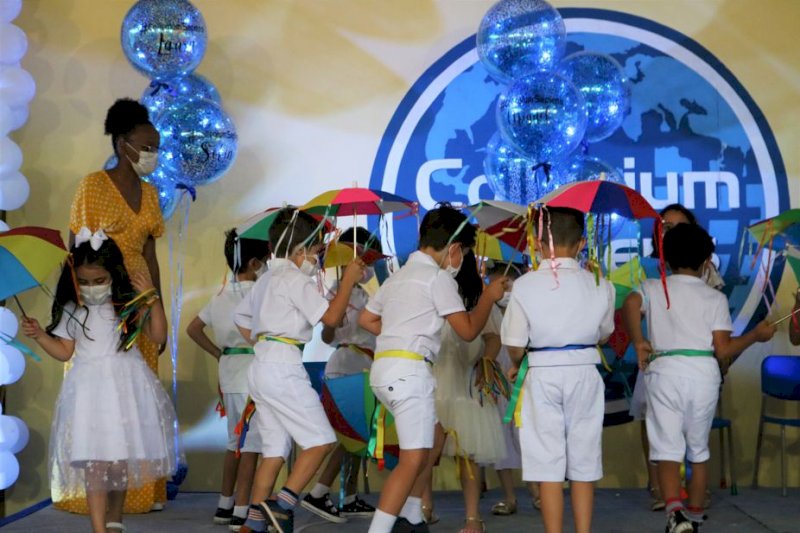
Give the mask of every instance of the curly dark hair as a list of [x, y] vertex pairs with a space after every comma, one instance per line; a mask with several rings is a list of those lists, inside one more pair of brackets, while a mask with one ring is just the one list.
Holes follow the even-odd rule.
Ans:
[[115, 103], [108, 109], [104, 125], [105, 129], [105, 134], [111, 136], [112, 144], [112, 148], [116, 154], [116, 146], [118, 138], [132, 132], [137, 126], [144, 125], [148, 125], [152, 126], [147, 108], [139, 102], [129, 98], [122, 98], [115, 101]]

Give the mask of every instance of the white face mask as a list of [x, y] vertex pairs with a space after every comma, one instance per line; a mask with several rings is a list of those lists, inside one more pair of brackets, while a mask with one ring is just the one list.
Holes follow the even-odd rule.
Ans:
[[308, 259], [309, 256], [306, 255], [304, 260], [299, 269], [305, 274], [309, 276], [315, 276], [319, 269], [319, 267], [315, 256], [312, 256], [314, 260], [313, 261]]
[[458, 267], [453, 267], [451, 263], [445, 267], [446, 272], [454, 278], [457, 276], [463, 264], [463, 252], [459, 244], [458, 249], [461, 254], [461, 261]]
[[365, 267], [364, 272], [360, 281], [361, 284], [365, 284], [372, 280], [372, 279], [375, 275], [375, 272], [373, 267]]
[[84, 304], [89, 305], [100, 305], [106, 303], [111, 298], [112, 292], [110, 283], [102, 285], [84, 286], [79, 286], [81, 298]]
[[261, 264], [260, 268], [255, 271], [255, 274], [256, 278], [259, 278], [268, 271], [268, 265], [266, 262]]
[[510, 300], [511, 296], [511, 292], [506, 291], [501, 299], [496, 302], [498, 306], [503, 307], [501, 308], [506, 308]]
[[[158, 163], [158, 152], [151, 152], [142, 150], [137, 152], [138, 156], [138, 162], [134, 162], [131, 158], [126, 155], [137, 175], [141, 178], [149, 175], [153, 173], [157, 167]], [[126, 143], [130, 148], [135, 150], [130, 143]]]

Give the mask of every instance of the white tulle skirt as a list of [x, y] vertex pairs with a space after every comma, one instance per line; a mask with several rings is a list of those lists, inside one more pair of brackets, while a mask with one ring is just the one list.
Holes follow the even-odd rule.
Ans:
[[52, 498], [56, 501], [80, 496], [87, 490], [124, 490], [138, 487], [174, 474], [181, 459], [176, 452], [177, 418], [171, 401], [155, 375], [146, 365], [136, 348], [129, 351], [101, 356], [75, 356], [73, 368], [65, 376], [56, 406], [51, 430], [49, 462]]
[[443, 454], [447, 456], [467, 455], [478, 464], [491, 464], [504, 459], [506, 452], [506, 445], [497, 406], [490, 398], [485, 398], [481, 404], [478, 392], [473, 384], [473, 368], [482, 355], [483, 342], [479, 339], [468, 344], [457, 337], [446, 325], [442, 337], [442, 346], [434, 370], [437, 379], [436, 402], [437, 417], [448, 435]]

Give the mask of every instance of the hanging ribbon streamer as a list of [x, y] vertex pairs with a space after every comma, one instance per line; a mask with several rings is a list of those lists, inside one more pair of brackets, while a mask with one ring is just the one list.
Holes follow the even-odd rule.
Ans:
[[255, 402], [248, 396], [244, 410], [240, 419], [236, 426], [234, 431], [238, 438], [237, 443], [236, 456], [240, 457], [242, 448], [249, 430], [251, 420], [255, 413], [256, 409]]
[[15, 348], [35, 361], [41, 362], [41, 358], [27, 346], [14, 338], [6, 335], [0, 332], [0, 341], [6, 344]]

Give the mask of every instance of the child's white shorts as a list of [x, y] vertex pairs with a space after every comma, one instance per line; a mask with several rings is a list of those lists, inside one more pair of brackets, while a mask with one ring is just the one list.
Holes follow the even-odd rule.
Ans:
[[288, 458], [293, 440], [303, 449], [324, 445], [336, 442], [336, 437], [322, 406], [318, 393], [312, 387], [308, 374], [302, 364], [266, 361], [257, 356], [250, 367], [248, 383], [251, 397], [256, 402], [255, 427], [262, 441], [261, 452], [263, 457], [279, 457]]
[[647, 396], [646, 383], [644, 379], [644, 372], [638, 371], [636, 381], [632, 395], [629, 413], [635, 420], [645, 420], [647, 411]]
[[394, 418], [400, 449], [404, 450], [425, 449], [432, 449], [434, 441], [434, 432], [437, 421], [435, 410], [435, 399], [436, 379], [430, 374], [424, 375], [408, 375], [380, 386], [373, 385], [372, 389], [378, 400], [387, 408]]
[[602, 478], [602, 435], [604, 412], [604, 384], [594, 364], [573, 366], [531, 367], [525, 380], [521, 414], [520, 442], [522, 451], [523, 480], [528, 481], [561, 482], [567, 480], [582, 482], [593, 482]]
[[[237, 451], [239, 436], [235, 434], [235, 429], [247, 404], [248, 394], [244, 393], [223, 393], [223, 400], [227, 421], [228, 440], [227, 451]], [[259, 453], [261, 450], [261, 439], [259, 434], [255, 427], [255, 417], [251, 421], [251, 428], [248, 432], [240, 452], [249, 453]]]
[[708, 445], [709, 435], [715, 412], [719, 393], [719, 383], [708, 380], [696, 380], [682, 376], [677, 376], [654, 373], [646, 373], [645, 378], [647, 390], [647, 432], [650, 445], [650, 461], [664, 461], [683, 462], [685, 456], [689, 462], [700, 463], [707, 461], [710, 456]]

